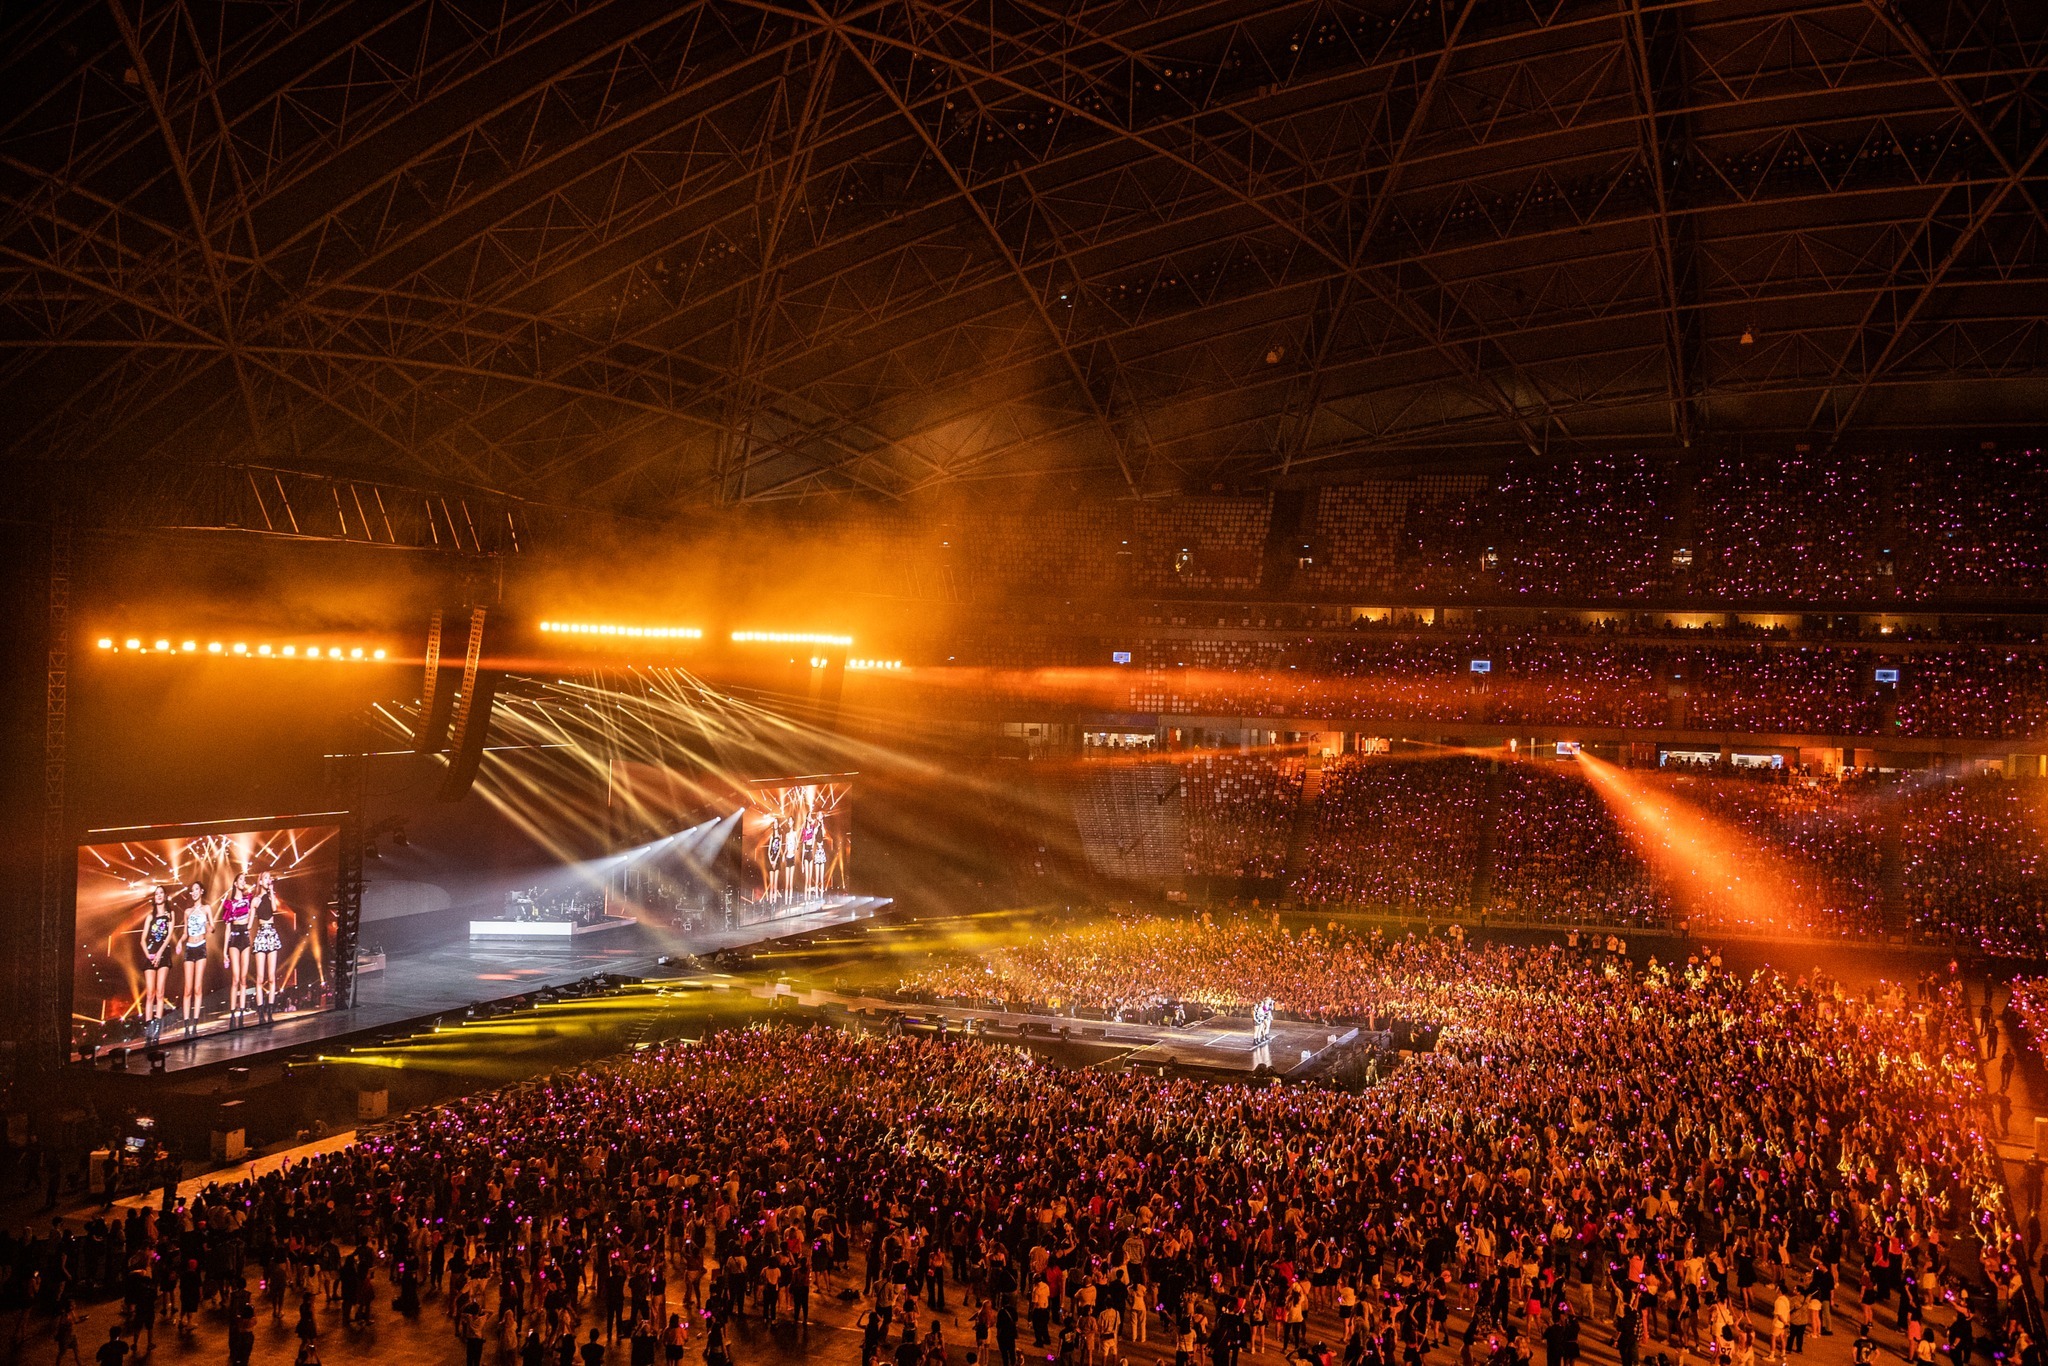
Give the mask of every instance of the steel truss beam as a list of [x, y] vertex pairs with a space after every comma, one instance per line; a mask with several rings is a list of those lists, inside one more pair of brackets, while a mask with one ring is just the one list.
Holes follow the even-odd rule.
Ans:
[[[1405, 14], [1325, 0], [1273, 7], [1219, 0], [1160, 14], [1104, 4], [966, 9], [919, 0], [705, 0], [653, 17], [612, 0], [548, 0], [484, 22], [460, 0], [356, 11], [204, 10], [183, 0], [79, 0], [19, 31], [38, 60], [0, 69], [61, 71], [60, 42], [87, 62], [0, 118], [0, 388], [24, 414], [13, 452], [93, 459], [222, 454], [254, 465], [419, 468], [487, 486], [643, 507], [856, 493], [892, 501], [944, 482], [1095, 464], [1125, 492], [1481, 439], [1524, 450], [1569, 447], [1639, 422], [1651, 381], [1661, 385], [1665, 436], [1683, 444], [1708, 421], [1780, 431], [1799, 424], [1741, 403], [1803, 396], [1831, 440], [1863, 422], [1869, 395], [1945, 383], [1997, 390], [2036, 365], [2031, 333], [1987, 301], [1989, 281], [2038, 292], [2041, 24], [1961, 1], [1793, 3], [1414, 4]], [[835, 80], [828, 63], [846, 54], [863, 79]], [[62, 140], [81, 113], [95, 136]]]

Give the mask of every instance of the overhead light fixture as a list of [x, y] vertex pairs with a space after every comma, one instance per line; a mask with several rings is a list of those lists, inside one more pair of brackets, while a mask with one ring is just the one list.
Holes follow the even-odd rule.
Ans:
[[810, 632], [734, 631], [729, 638], [736, 643], [813, 644], [819, 645], [850, 646], [853, 642], [852, 636]]
[[1740, 344], [1746, 346], [1753, 345], [1755, 340], [1752, 330], [1746, 327], [1743, 331], [1740, 337]]
[[702, 637], [702, 629], [693, 627], [655, 626], [644, 626], [604, 623], [575, 623], [544, 620], [538, 623], [538, 630], [547, 634], [624, 638], [639, 640], [696, 640]]

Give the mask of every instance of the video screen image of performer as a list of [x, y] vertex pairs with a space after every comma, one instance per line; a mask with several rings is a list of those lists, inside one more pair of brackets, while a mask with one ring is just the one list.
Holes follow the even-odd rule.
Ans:
[[848, 889], [851, 848], [851, 782], [822, 781], [790, 784], [764, 784], [752, 790], [742, 819], [741, 850], [746, 882], [745, 898], [754, 905], [784, 907], [813, 902]]
[[73, 1028], [75, 1043], [114, 1046], [189, 1041], [204, 1033], [263, 1025], [332, 1006], [330, 955], [339, 830], [334, 824], [275, 828], [159, 827], [99, 833], [79, 853]]

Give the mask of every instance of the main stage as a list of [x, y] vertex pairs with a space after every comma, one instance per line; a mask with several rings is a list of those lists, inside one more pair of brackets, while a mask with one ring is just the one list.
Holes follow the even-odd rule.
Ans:
[[[454, 939], [389, 956], [383, 969], [359, 974], [354, 1005], [231, 1032], [208, 1033], [188, 1043], [167, 1038], [163, 1047], [165, 1072], [254, 1064], [278, 1055], [321, 1049], [364, 1035], [552, 987], [564, 987], [600, 973], [639, 978], [671, 971], [663, 962], [685, 955], [703, 955], [869, 920], [892, 904], [887, 899], [860, 897], [817, 909], [741, 925], [682, 931], [636, 924], [603, 935], [538, 939]], [[138, 1046], [131, 1052], [131, 1071], [143, 1058]]]

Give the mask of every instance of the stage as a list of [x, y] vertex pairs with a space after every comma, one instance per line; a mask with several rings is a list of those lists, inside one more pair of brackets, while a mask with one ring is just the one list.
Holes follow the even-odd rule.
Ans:
[[[232, 1032], [209, 1034], [187, 1043], [167, 1038], [163, 1047], [166, 1073], [273, 1060], [275, 1055], [326, 1048], [363, 1035], [551, 987], [564, 987], [600, 972], [640, 978], [674, 973], [661, 959], [712, 953], [870, 920], [890, 902], [863, 897], [848, 903], [745, 925], [694, 930], [686, 934], [637, 924], [593, 938], [482, 940], [455, 939], [388, 956], [385, 969], [359, 975], [354, 1007], [319, 1012]], [[140, 1047], [131, 1052], [130, 1073], [148, 1069]]]
[[839, 1009], [883, 1026], [896, 1016], [907, 1028], [942, 1020], [949, 1031], [972, 1028], [991, 1040], [1053, 1039], [1124, 1050], [1123, 1062], [1134, 1065], [1178, 1067], [1250, 1075], [1263, 1068], [1276, 1078], [1306, 1073], [1331, 1050], [1357, 1042], [1360, 1031], [1351, 1025], [1276, 1021], [1266, 1042], [1255, 1042], [1250, 1019], [1222, 1016], [1180, 1027], [1082, 1019], [1069, 1016], [910, 1003], [886, 997], [855, 996], [823, 990], [797, 991], [784, 984], [756, 986], [752, 994], [765, 998], [780, 996], [806, 1007]]
[[468, 933], [471, 940], [490, 940], [494, 939], [551, 941], [557, 943], [634, 928], [638, 922], [623, 917], [603, 916], [593, 921], [581, 922], [566, 920], [513, 920], [499, 919], [470, 921]]

